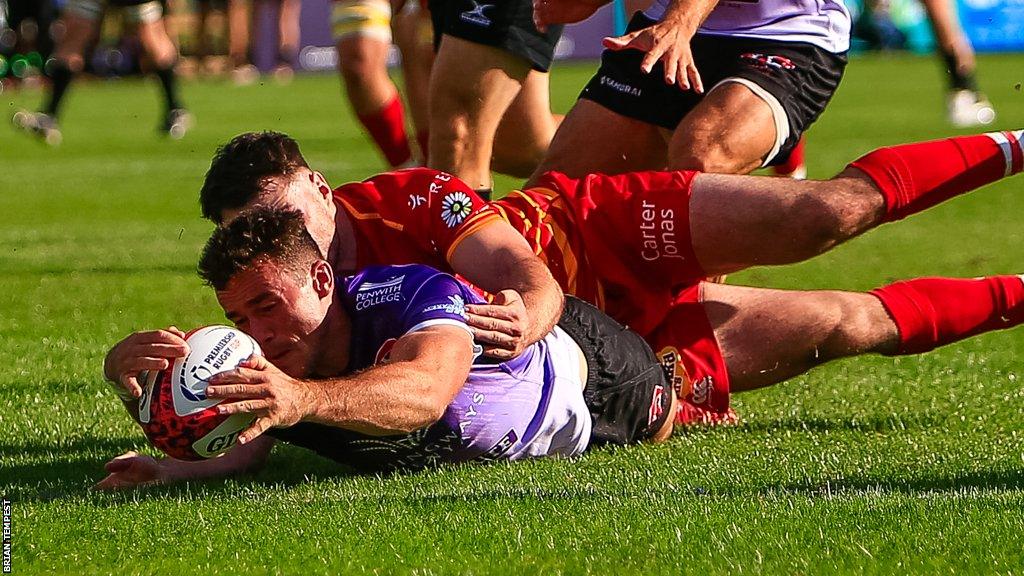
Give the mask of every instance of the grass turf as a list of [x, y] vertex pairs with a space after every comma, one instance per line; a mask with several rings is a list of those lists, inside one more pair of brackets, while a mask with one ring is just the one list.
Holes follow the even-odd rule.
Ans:
[[[151, 450], [101, 381], [101, 360], [108, 346], [131, 330], [174, 324], [185, 327], [223, 321], [215, 301], [194, 274], [195, 258], [211, 226], [198, 218], [197, 191], [215, 145], [244, 130], [273, 128], [297, 137], [311, 162], [336, 183], [365, 177], [382, 166], [344, 106], [335, 77], [300, 77], [288, 88], [265, 83], [242, 89], [217, 81], [185, 84], [184, 97], [198, 118], [198, 127], [179, 143], [156, 137], [156, 86], [135, 81], [76, 84], [66, 103], [65, 144], [55, 151], [0, 129], [0, 488], [13, 502], [13, 567], [15, 573], [627, 573], [1020, 573], [1024, 568], [1024, 396], [1019, 383], [1024, 330], [985, 336], [917, 358], [866, 358], [844, 361], [770, 389], [733, 397], [744, 424], [735, 428], [681, 432], [665, 445], [599, 450], [573, 461], [547, 461], [441, 470], [389, 478], [351, 476], [345, 469], [295, 449], [277, 448], [267, 469], [257, 475], [112, 495], [90, 492], [105, 460], [128, 449]], [[730, 282], [776, 287], [865, 289], [898, 278], [920, 275], [974, 275], [1024, 272], [1021, 179], [956, 200], [908, 221], [888, 226], [803, 265], [735, 274]], [[934, 60], [913, 57], [855, 58], [834, 102], [809, 135], [811, 176], [825, 177], [872, 147], [954, 133], [944, 122], [940, 72]], [[1000, 113], [999, 128], [1024, 127], [1024, 55], [981, 57], [981, 82]], [[564, 112], [594, 66], [558, 65], [553, 73], [553, 101]], [[4, 94], [6, 112], [37, 105], [38, 93]], [[497, 188], [508, 189], [514, 181], [500, 178]]]

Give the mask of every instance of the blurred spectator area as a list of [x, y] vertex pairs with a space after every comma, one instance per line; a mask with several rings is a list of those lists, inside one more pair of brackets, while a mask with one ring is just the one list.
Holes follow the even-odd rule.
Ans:
[[[208, 11], [202, 30], [198, 29], [201, 4], [196, 0], [162, 0], [167, 3], [167, 21], [172, 37], [177, 39], [183, 57], [182, 72], [198, 71], [219, 72], [238, 65], [237, 59], [247, 59], [265, 72], [277, 64], [277, 17], [280, 0], [208, 0]], [[39, 74], [61, 35], [61, 27], [55, 16], [65, 0], [0, 0], [0, 78], [23, 80]], [[917, 0], [848, 0], [855, 19], [854, 50], [885, 49], [909, 49], [923, 52], [931, 50], [933, 43], [931, 31], [923, 10]], [[1024, 0], [957, 0], [960, 18], [966, 32], [978, 51], [1024, 51]], [[105, 76], [134, 74], [141, 70], [138, 45], [129, 28], [124, 26], [118, 10], [108, 10], [88, 66], [92, 73]], [[642, 7], [646, 0], [618, 0], [615, 4], [607, 6], [588, 21], [568, 27], [556, 52], [556, 58], [595, 58], [599, 56], [601, 38], [622, 27], [633, 9]], [[300, 21], [300, 40], [296, 68], [307, 70], [335, 70], [337, 58], [330, 30], [330, 0], [303, 0]], [[246, 10], [246, 31], [241, 50], [236, 43], [234, 58], [229, 60], [228, 1], [237, 3]]]

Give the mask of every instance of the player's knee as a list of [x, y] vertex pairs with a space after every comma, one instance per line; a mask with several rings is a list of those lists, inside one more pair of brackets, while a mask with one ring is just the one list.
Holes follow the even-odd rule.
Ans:
[[724, 141], [695, 138], [679, 143], [674, 143], [669, 162], [670, 168], [678, 170], [694, 170], [708, 173], [729, 174], [741, 174], [749, 172], [760, 165], [760, 160], [745, 158], [743, 154], [728, 143]]
[[85, 62], [83, 55], [76, 53], [68, 53], [66, 54], [61, 54], [56, 57], [56, 60], [68, 70], [73, 73], [77, 74], [83, 71]]
[[346, 83], [351, 84], [362, 84], [367, 83], [373, 78], [381, 73], [379, 69], [380, 64], [376, 61], [368, 51], [356, 48], [347, 50], [339, 59], [339, 70]]
[[823, 322], [829, 329], [828, 334], [818, 352], [824, 360], [841, 358], [871, 350], [877, 340], [879, 331], [884, 328], [885, 318], [879, 318], [876, 308], [864, 305], [863, 294], [843, 293], [838, 295], [832, 293], [828, 311], [823, 316]]

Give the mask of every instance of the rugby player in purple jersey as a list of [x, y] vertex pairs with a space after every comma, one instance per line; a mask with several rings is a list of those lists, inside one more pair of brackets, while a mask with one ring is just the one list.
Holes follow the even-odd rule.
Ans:
[[239, 437], [239, 445], [223, 457], [194, 463], [127, 453], [106, 464], [109, 475], [96, 486], [104, 489], [231, 475], [261, 466], [276, 439], [298, 445], [362, 471], [414, 470], [446, 463], [579, 455], [591, 445], [665, 440], [671, 433], [676, 400], [666, 373], [646, 342], [588, 304], [570, 297], [556, 329], [506, 362], [483, 357], [466, 323], [465, 304], [484, 302], [476, 292], [451, 276], [421, 265], [371, 267], [347, 278], [337, 278], [307, 231], [299, 212], [262, 209], [245, 213], [210, 238], [200, 262], [200, 274], [214, 288], [228, 318], [258, 341], [265, 355], [211, 380], [207, 395], [224, 398], [222, 413], [253, 412], [257, 421]]

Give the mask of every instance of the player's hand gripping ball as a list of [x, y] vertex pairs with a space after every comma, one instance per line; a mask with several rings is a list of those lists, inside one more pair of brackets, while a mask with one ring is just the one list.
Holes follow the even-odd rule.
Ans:
[[169, 369], [146, 374], [142, 395], [139, 399], [139, 422], [151, 443], [171, 457], [184, 460], [199, 460], [219, 456], [233, 447], [240, 432], [244, 431], [254, 420], [253, 414], [219, 415], [215, 407], [222, 400], [206, 398], [207, 381], [215, 374], [235, 369], [238, 364], [261, 352], [259, 345], [248, 335], [235, 328], [224, 326], [210, 326], [194, 330], [185, 336], [191, 352], [186, 357], [176, 359]]

